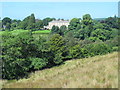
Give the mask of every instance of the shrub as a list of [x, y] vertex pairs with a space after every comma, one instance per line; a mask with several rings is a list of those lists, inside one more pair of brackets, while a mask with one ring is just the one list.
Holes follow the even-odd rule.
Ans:
[[[50, 41], [48, 41], [49, 45], [49, 49], [53, 55], [52, 60], [50, 62], [52, 63], [50, 64], [54, 64], [52, 65], [57, 64], [58, 64], [62, 62], [62, 58], [63, 56], [62, 55], [64, 54], [65, 46], [66, 48], [65, 43], [65, 42], [63, 38], [63, 37], [58, 34], [54, 34], [50, 39]], [[51, 62], [52, 61], [53, 59], [53, 62]]]
[[29, 71], [30, 63], [30, 61], [28, 60], [16, 58], [11, 58], [13, 57], [7, 55], [2, 58], [3, 62], [2, 77], [4, 79], [10, 79], [8, 80], [13, 79], [19, 79], [23, 77], [27, 76], [28, 72], [26, 71]]
[[76, 45], [70, 49], [70, 54], [72, 57], [73, 58], [79, 58], [80, 56], [80, 46], [78, 45]]
[[61, 53], [57, 53], [55, 56], [54, 61], [55, 64], [57, 65], [62, 63], [63, 62]]
[[30, 68], [31, 63], [32, 62], [28, 60], [29, 55], [30, 56], [34, 56], [35, 52], [34, 54], [36, 47], [35, 49], [35, 45], [33, 41], [34, 41], [30, 34], [26, 33], [19, 34], [16, 36], [17, 35], [12, 35], [8, 33], [6, 33], [2, 35], [3, 37], [2, 36], [2, 41], [3, 41], [1, 45], [2, 47], [2, 53], [3, 67], [2, 72], [3, 78], [8, 79], [18, 79], [22, 77], [27, 76], [27, 74]]
[[118, 51], [118, 47], [112, 47], [112, 51]]
[[31, 66], [30, 67], [34, 69], [38, 69], [36, 70], [44, 68], [47, 64], [49, 62], [44, 58], [30, 58], [31, 64]]
[[101, 55], [108, 53], [111, 51], [110, 47], [106, 44], [102, 42], [103, 43], [95, 43], [87, 45], [85, 47], [89, 52], [89, 54], [90, 56]]
[[90, 56], [88, 54], [88, 50], [84, 48], [81, 48], [80, 45], [76, 45], [70, 49], [70, 54], [72, 57], [73, 58], [84, 58]]

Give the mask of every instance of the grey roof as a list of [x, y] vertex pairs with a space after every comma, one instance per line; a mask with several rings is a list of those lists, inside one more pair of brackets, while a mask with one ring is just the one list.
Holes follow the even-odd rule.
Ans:
[[61, 20], [57, 21], [59, 20], [54, 20], [49, 23], [69, 23], [71, 21], [66, 21], [64, 20], [65, 21]]

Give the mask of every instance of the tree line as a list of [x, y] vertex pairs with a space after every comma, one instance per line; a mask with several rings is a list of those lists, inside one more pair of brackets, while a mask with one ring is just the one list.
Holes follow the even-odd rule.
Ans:
[[70, 22], [70, 26], [69, 24], [68, 29], [67, 31], [67, 27], [63, 25], [63, 26], [59, 28], [58, 26], [53, 26], [52, 29], [52, 33], [56, 33], [64, 36], [65, 35], [68, 33], [71, 33], [69, 32], [73, 33], [73, 37], [78, 39], [83, 40], [88, 39], [93, 41], [100, 40], [105, 41], [110, 39], [116, 36], [117, 34], [118, 36], [118, 27], [119, 29], [118, 21], [118, 17], [114, 16], [115, 17], [109, 17], [104, 20], [93, 20], [89, 14], [85, 14], [87, 15], [83, 15], [82, 19], [80, 18], [73, 18]]
[[[20, 33], [16, 35], [12, 34], [9, 32], [2, 34], [2, 45], [1, 43], [2, 51], [2, 55], [1, 55], [3, 63], [2, 75], [3, 79], [18, 79], [29, 76], [29, 73], [34, 71], [52, 67], [64, 63], [64, 61], [72, 59], [86, 58], [91, 57], [97, 55], [101, 55], [115, 51], [118, 51], [119, 44], [118, 43], [118, 39], [119, 35], [118, 33], [119, 27], [118, 23], [119, 21], [118, 17], [110, 17], [103, 20], [98, 21], [91, 18], [90, 14], [86, 14], [84, 15], [83, 15], [82, 19], [78, 18], [74, 18], [70, 21], [70, 25], [68, 27], [64, 26], [59, 27], [57, 26], [53, 26], [51, 32], [48, 36], [48, 38], [47, 38], [40, 36], [37, 40], [30, 32], [26, 32]], [[27, 25], [26, 29], [30, 27], [29, 24], [24, 24]], [[26, 19], [19, 23], [25, 23]], [[33, 23], [35, 21], [29, 20]], [[30, 19], [33, 17], [29, 18]], [[26, 22], [29, 23], [31, 22]], [[3, 24], [6, 25], [8, 24]]]
[[21, 21], [22, 20], [13, 19], [13, 20], [8, 17], [3, 18], [2, 21], [2, 26], [1, 30], [4, 31], [10, 31], [18, 29], [30, 30], [34, 31], [43, 29], [43, 27], [48, 25], [48, 21], [49, 22], [53, 20], [55, 20], [55, 18], [51, 18], [49, 17], [42, 19], [44, 20], [36, 19], [35, 18], [34, 14], [30, 14], [32, 15], [28, 16]]

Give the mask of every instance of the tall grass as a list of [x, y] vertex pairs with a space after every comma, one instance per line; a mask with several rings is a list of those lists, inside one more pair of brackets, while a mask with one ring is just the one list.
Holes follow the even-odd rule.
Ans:
[[3, 87], [8, 88], [117, 88], [118, 86], [118, 57], [117, 52], [115, 52], [110, 54], [99, 56], [97, 56], [89, 58], [80, 59], [67, 61], [62, 64], [62, 65], [40, 71], [36, 71], [35, 73], [31, 73], [29, 78], [27, 79], [21, 79], [17, 81], [15, 79], [14, 82], [4, 81], [3, 82]]

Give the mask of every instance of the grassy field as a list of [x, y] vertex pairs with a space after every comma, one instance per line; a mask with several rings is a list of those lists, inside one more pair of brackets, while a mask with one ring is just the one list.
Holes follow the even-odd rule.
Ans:
[[47, 38], [47, 37], [51, 31], [52, 30], [41, 30], [39, 31], [34, 31], [33, 34], [33, 38], [34, 36], [37, 40], [39, 37], [40, 36]]
[[3, 80], [3, 87], [6, 88], [117, 88], [118, 86], [118, 53], [116, 52], [108, 54], [107, 55], [97, 56], [94, 57], [81, 59], [71, 60], [64, 62], [64, 64], [52, 68], [39, 71], [34, 72], [36, 73], [31, 73], [29, 78], [27, 79], [21, 79], [17, 81], [15, 80], [11, 81]]
[[[32, 32], [33, 33], [33, 37], [37, 38], [35, 39], [39, 38], [39, 36], [45, 37], [46, 38], [51, 31], [52, 30], [41, 30]], [[19, 30], [14, 30], [9, 32], [8, 30], [7, 32], [14, 34], [15, 35], [16, 35], [23, 32], [28, 32], [28, 30], [18, 29]], [[0, 35], [1, 35], [6, 32], [6, 31], [0, 31]]]
[[18, 29], [19, 30], [14, 30], [9, 32], [10, 31], [0, 31], [0, 35], [1, 35], [6, 32], [7, 32], [14, 34], [18, 34], [24, 32], [28, 32], [28, 30]]
[[[48, 34], [52, 31], [50, 30], [41, 30], [37, 31], [33, 31], [33, 34]], [[28, 30], [18, 29], [16, 30], [10, 31], [10, 33], [17, 34], [24, 32], [28, 32]], [[5, 31], [0, 31], [0, 34], [7, 32]]]
[[48, 34], [52, 31], [50, 30], [38, 30], [40, 31], [35, 31], [32, 33], [37, 34]]

